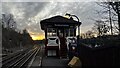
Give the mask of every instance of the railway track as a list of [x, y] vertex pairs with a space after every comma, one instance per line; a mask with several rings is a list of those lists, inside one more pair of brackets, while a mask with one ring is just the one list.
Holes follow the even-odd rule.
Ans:
[[[28, 65], [28, 67], [27, 68], [33, 67], [33, 63], [36, 64], [35, 62], [36, 58], [38, 62], [39, 59], [37, 59], [37, 55], [38, 55], [41, 49], [40, 47], [35, 54], [31, 59], [32, 59]], [[39, 63], [35, 66], [40, 66], [38, 65]], [[40, 56], [39, 55], [39, 57], [40, 57]]]
[[19, 51], [11, 54], [5, 55], [7, 56], [2, 57], [2, 61], [0, 61], [0, 63], [3, 63], [11, 58], [12, 58], [20, 54], [24, 54], [26, 52], [30, 49], [32, 48], [29, 48], [23, 51]]
[[33, 58], [34, 56], [34, 59], [36, 54], [37, 54], [40, 49], [40, 47], [34, 47], [33, 49], [27, 50], [20, 53], [18, 53], [12, 56], [8, 57], [2, 61], [2, 68], [17, 68], [15, 67], [20, 68], [27, 68], [30, 62]]

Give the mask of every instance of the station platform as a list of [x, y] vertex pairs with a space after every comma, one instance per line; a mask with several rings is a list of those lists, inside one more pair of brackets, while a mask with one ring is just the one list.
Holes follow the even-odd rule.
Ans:
[[67, 64], [69, 63], [69, 59], [65, 59], [63, 58], [61, 59], [57, 57], [44, 57], [42, 60], [42, 68], [49, 68], [47, 67], [56, 68], [64, 68], [68, 67]]

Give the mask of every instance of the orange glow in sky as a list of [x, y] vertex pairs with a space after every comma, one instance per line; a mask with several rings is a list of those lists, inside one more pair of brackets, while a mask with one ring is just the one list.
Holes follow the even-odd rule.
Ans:
[[36, 33], [28, 30], [29, 33], [33, 40], [41, 40], [45, 39], [45, 35], [42, 33]]
[[31, 35], [32, 39], [35, 40], [43, 40], [45, 38], [44, 35]]

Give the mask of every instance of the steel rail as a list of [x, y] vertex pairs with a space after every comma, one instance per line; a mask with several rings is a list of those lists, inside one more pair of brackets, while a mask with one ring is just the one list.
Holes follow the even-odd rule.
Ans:
[[[2, 67], [6, 66], [5, 67], [9, 67], [11, 66], [17, 62], [19, 62], [19, 60], [21, 60], [22, 58], [23, 57], [26, 56], [29, 53], [36, 48], [33, 49], [28, 51], [28, 52], [26, 53], [26, 51], [23, 52], [23, 54], [19, 54], [18, 55], [10, 58], [9, 58], [9, 60], [6, 61], [5, 63], [3, 63]], [[9, 64], [9, 62], [13, 62], [12, 64]], [[15, 61], [14, 63], [13, 61]], [[19, 58], [20, 57], [20, 58]], [[18, 59], [17, 58], [18, 58]], [[15, 60], [16, 60], [16, 61]]]
[[40, 48], [39, 48], [33, 57], [29, 64], [28, 64], [27, 68], [31, 68], [30, 67], [33, 63], [36, 57], [36, 56], [40, 50]]

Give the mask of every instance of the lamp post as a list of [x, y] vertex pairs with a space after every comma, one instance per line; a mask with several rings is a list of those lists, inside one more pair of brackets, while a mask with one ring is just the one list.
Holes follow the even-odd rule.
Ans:
[[82, 23], [79, 23], [79, 19], [76, 15], [72, 15], [67, 13], [64, 15], [68, 15], [70, 18], [75, 17], [77, 18], [78, 22], [78, 39], [80, 36], [80, 24]]

